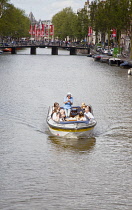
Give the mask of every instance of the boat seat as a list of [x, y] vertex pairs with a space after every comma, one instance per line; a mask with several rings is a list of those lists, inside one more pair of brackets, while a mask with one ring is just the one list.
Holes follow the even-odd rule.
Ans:
[[79, 114], [80, 111], [82, 111], [81, 107], [72, 107], [70, 114], [70, 117], [74, 117]]

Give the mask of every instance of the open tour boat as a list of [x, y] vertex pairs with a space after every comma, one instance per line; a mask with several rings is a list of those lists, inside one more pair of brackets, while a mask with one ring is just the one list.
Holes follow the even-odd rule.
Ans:
[[[53, 107], [49, 107], [49, 109], [47, 117], [47, 123], [50, 131], [53, 135], [63, 137], [71, 138], [87, 136], [90, 137], [92, 136], [93, 130], [96, 124], [97, 123], [95, 119], [88, 119], [85, 121], [78, 121], [76, 118], [76, 114], [77, 116], [79, 112], [82, 111], [81, 107], [79, 106], [73, 106], [71, 110], [71, 112], [70, 117], [63, 121], [57, 122], [52, 119]], [[91, 105], [90, 107], [89, 105], [90, 111], [93, 114]], [[62, 106], [61, 109], [63, 109]]]

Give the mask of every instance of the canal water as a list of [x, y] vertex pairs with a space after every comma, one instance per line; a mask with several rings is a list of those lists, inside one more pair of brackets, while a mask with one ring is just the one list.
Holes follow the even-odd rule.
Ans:
[[[59, 50], [59, 55], [53, 56], [50, 49], [37, 49], [37, 55], [30, 55], [29, 49], [24, 49], [15, 55], [5, 54], [0, 55], [0, 160], [0, 209], [5, 210], [63, 210], [131, 210], [132, 208], [132, 146], [132, 77], [127, 74], [128, 70], [110, 66], [106, 64], [96, 62], [91, 58], [79, 55], [75, 56], [70, 56], [68, 51]], [[56, 101], [63, 106], [63, 98], [66, 96], [67, 92], [71, 92], [74, 99], [74, 105], [81, 105], [82, 102], [92, 105], [97, 123], [92, 138], [76, 139], [68, 139], [50, 136], [46, 122], [48, 108]]]

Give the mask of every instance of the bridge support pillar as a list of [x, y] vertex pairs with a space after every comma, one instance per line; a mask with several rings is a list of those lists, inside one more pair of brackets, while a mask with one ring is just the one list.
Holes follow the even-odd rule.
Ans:
[[90, 54], [90, 48], [88, 48], [88, 54]]
[[11, 52], [11, 54], [16, 54], [16, 48], [14, 47], [12, 47]]
[[76, 48], [75, 47], [71, 47], [70, 50], [70, 55], [76, 55]]
[[58, 47], [54, 46], [52, 48], [52, 55], [58, 55]]
[[33, 47], [32, 45], [30, 52], [31, 55], [36, 55], [36, 47]]

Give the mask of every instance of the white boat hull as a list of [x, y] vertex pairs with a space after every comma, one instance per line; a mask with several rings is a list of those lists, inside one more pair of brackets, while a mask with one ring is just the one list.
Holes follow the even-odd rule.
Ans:
[[76, 131], [72, 132], [74, 131], [70, 131], [62, 130], [64, 131], [56, 130], [54, 129], [49, 127], [49, 129], [52, 135], [63, 137], [70, 138], [84, 137], [85, 136], [92, 137], [93, 133], [93, 129], [95, 128], [91, 128], [87, 130], [80, 131]]
[[93, 136], [93, 130], [96, 124], [96, 121], [94, 119], [90, 121], [72, 121], [74, 120], [68, 121], [58, 122], [54, 121], [51, 117], [52, 110], [50, 108], [49, 111], [47, 118], [47, 122], [49, 130], [50, 131], [52, 135], [57, 136], [69, 138], [86, 137], [86, 136], [91, 137]]

